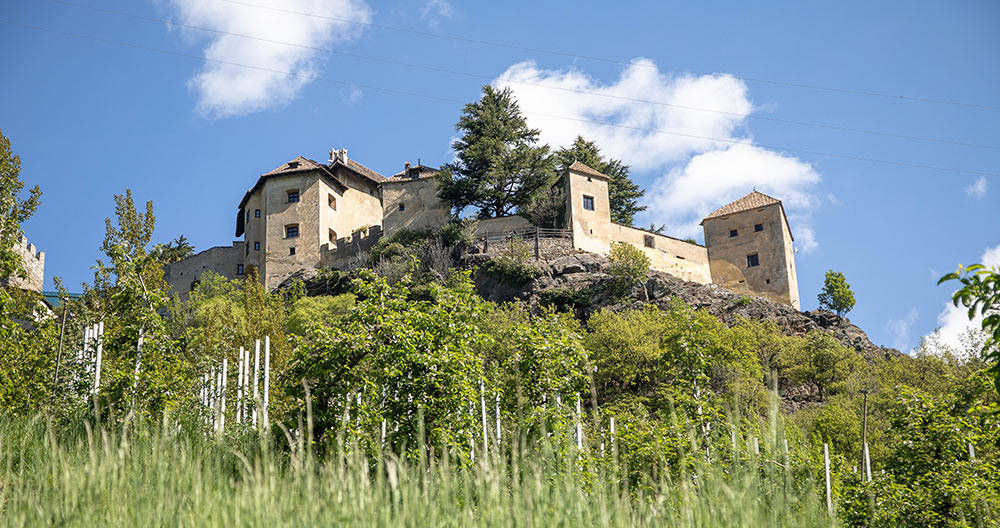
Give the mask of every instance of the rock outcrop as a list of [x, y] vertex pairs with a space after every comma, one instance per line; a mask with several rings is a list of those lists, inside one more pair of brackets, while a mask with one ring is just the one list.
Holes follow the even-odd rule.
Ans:
[[645, 302], [663, 307], [676, 298], [697, 309], [704, 309], [727, 324], [734, 324], [742, 318], [753, 320], [765, 319], [775, 322], [786, 335], [802, 335], [817, 327], [829, 331], [844, 345], [855, 349], [868, 360], [901, 355], [898, 350], [873, 344], [863, 330], [846, 319], [826, 310], [798, 311], [790, 306], [774, 302], [764, 298], [735, 293], [714, 285], [704, 285], [683, 280], [663, 272], [654, 271], [648, 272], [645, 288], [636, 288], [631, 296], [623, 300], [612, 292], [609, 277], [605, 272], [608, 262], [604, 257], [584, 252], [579, 252], [536, 264], [544, 273], [531, 283], [521, 286], [506, 284], [485, 276], [477, 276], [477, 289], [484, 298], [498, 302], [517, 300], [525, 301], [532, 305], [558, 303], [560, 299], [573, 306], [582, 319], [594, 311], [604, 308], [615, 310], [641, 307]]

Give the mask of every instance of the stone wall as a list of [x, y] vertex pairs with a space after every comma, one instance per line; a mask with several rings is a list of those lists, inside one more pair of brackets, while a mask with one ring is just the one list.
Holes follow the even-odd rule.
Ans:
[[426, 176], [415, 179], [393, 178], [382, 183], [383, 210], [382, 225], [385, 233], [390, 236], [400, 229], [413, 229], [432, 228], [439, 229], [450, 220], [451, 205], [438, 197], [434, 176]]
[[31, 245], [23, 235], [13, 247], [14, 252], [20, 257], [22, 265], [26, 274], [26, 278], [14, 276], [6, 283], [0, 282], [1, 286], [41, 292], [44, 284], [44, 275], [45, 253], [37, 250], [33, 243]]
[[210, 271], [230, 279], [242, 278], [246, 275], [239, 273], [239, 268], [244, 262], [245, 245], [244, 241], [234, 241], [232, 246], [218, 246], [205, 250], [185, 259], [164, 266], [164, 276], [171, 288], [171, 295], [179, 295], [183, 296], [192, 291], [205, 272]]
[[321, 256], [320, 267], [326, 267], [343, 270], [350, 269], [367, 264], [367, 254], [381, 237], [383, 232], [379, 226], [373, 226], [365, 233], [360, 233], [356, 236], [344, 237], [337, 240], [335, 244], [324, 244], [320, 249]]
[[660, 234], [612, 223], [610, 227], [610, 236], [612, 241], [626, 242], [640, 249], [649, 257], [651, 269], [669, 273], [679, 278], [701, 284], [710, 284], [712, 280], [707, 249], [702, 246]]

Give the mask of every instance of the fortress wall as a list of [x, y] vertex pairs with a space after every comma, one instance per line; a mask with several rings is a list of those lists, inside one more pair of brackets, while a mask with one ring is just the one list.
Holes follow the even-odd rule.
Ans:
[[481, 236], [488, 232], [493, 233], [501, 233], [532, 227], [532, 224], [524, 217], [517, 215], [503, 217], [478, 220], [474, 232], [475, 236]]
[[381, 237], [383, 232], [379, 226], [373, 226], [368, 230], [367, 235], [340, 237], [335, 244], [323, 244], [320, 248], [321, 257], [319, 266], [343, 270], [355, 268], [362, 264], [367, 262], [367, 254]]
[[40, 292], [43, 289], [44, 277], [45, 253], [38, 251], [36, 247], [28, 242], [23, 235], [13, 247], [14, 252], [21, 258], [21, 262], [26, 274], [26, 278], [22, 278], [15, 276], [10, 278], [9, 282], [3, 286]]
[[[384, 231], [390, 236], [400, 229], [415, 229], [430, 228], [439, 229], [451, 219], [451, 205], [437, 197], [437, 188], [433, 177], [425, 177], [420, 179], [390, 180], [382, 183], [382, 193], [384, 205], [382, 223]], [[401, 203], [405, 209], [400, 210]]]
[[243, 264], [245, 255], [245, 243], [241, 241], [234, 241], [232, 246], [219, 246], [208, 249], [177, 262], [168, 264], [163, 267], [165, 279], [171, 287], [170, 295], [185, 295], [193, 289], [195, 283], [199, 281], [202, 276], [207, 270], [230, 279], [242, 278], [245, 276], [237, 273], [239, 264]]
[[[652, 269], [669, 273], [679, 278], [701, 284], [708, 284], [712, 282], [711, 270], [709, 265], [708, 252], [705, 247], [666, 236], [622, 225], [610, 223], [610, 240], [628, 243], [640, 249], [649, 257]], [[648, 241], [652, 243], [653, 248], [647, 246]]]

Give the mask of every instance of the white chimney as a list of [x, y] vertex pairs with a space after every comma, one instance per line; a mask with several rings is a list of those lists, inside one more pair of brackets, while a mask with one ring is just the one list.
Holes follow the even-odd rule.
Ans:
[[347, 148], [338, 149], [331, 149], [330, 152], [329, 163], [332, 164], [336, 161], [340, 161], [346, 164], [348, 160], [348, 152]]

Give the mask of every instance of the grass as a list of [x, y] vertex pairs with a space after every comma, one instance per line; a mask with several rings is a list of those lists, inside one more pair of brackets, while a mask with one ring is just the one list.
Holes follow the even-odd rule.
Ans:
[[170, 424], [94, 428], [86, 421], [77, 426], [55, 426], [40, 418], [29, 420], [0, 417], [0, 526], [390, 526], [667, 526], [686, 527], [831, 526], [821, 497], [811, 485], [797, 485], [775, 464], [724, 463], [696, 465], [688, 474], [651, 476], [630, 485], [617, 477], [625, 472], [612, 463], [594, 463], [585, 453], [557, 454], [567, 451], [543, 442], [474, 464], [458, 464], [444, 456], [425, 462], [406, 460], [387, 453], [370, 460], [339, 452], [319, 461], [294, 433], [276, 436], [287, 439], [280, 450], [249, 435], [233, 438], [206, 437], [198, 427]]

